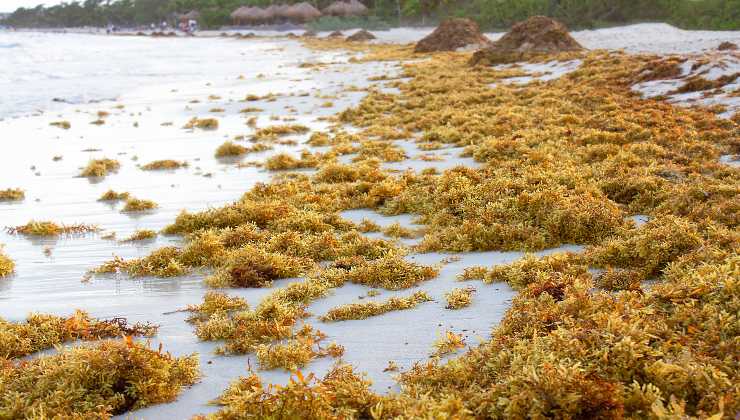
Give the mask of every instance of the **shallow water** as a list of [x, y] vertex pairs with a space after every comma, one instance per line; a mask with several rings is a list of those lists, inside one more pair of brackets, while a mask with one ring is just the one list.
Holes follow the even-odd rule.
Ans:
[[[18, 72], [2, 83], [11, 90], [0, 111], [15, 115], [0, 122], [3, 151], [0, 155], [0, 188], [23, 188], [27, 196], [21, 204], [0, 204], [0, 226], [23, 225], [31, 219], [100, 225], [102, 233], [54, 239], [34, 239], [0, 232], [0, 241], [17, 264], [16, 274], [0, 281], [0, 317], [19, 322], [31, 311], [66, 315], [79, 308], [101, 318], [125, 317], [132, 321], [151, 321], [161, 326], [152, 344], [178, 355], [200, 352], [203, 379], [173, 403], [153, 406], [121, 417], [155, 419], [183, 418], [217, 409], [207, 403], [221, 393], [231, 381], [257, 365], [252, 356], [216, 357], [212, 351], [219, 344], [198, 342], [183, 312], [172, 312], [200, 302], [206, 290], [202, 284], [205, 272], [174, 279], [131, 279], [121, 276], [98, 276], [87, 282], [81, 281], [88, 270], [117, 255], [127, 258], [142, 256], [160, 246], [178, 243], [179, 238], [159, 236], [154, 242], [124, 243], [99, 237], [104, 233], [115, 232], [120, 240], [139, 229], [162, 230], [183, 209], [195, 211], [231, 203], [258, 182], [270, 181], [271, 174], [259, 168], [236, 166], [234, 160], [218, 160], [212, 154], [224, 140], [253, 133], [239, 110], [247, 106], [260, 106], [258, 127], [282, 123], [270, 117], [291, 118], [316, 130], [327, 126], [317, 118], [335, 113], [360, 101], [363, 92], [343, 92], [343, 86], [369, 86], [368, 77], [398, 71], [395, 62], [346, 65], [348, 53], [310, 51], [290, 40], [200, 40], [121, 38], [44, 34], [30, 40], [58, 46], [54, 53], [44, 59], [49, 73], [79, 67], [90, 74], [70, 74], [47, 84], [33, 72], [26, 81], [21, 74], [37, 62], [18, 59]], [[382, 293], [376, 300], [425, 290], [435, 299], [413, 310], [393, 312], [361, 321], [323, 323], [315, 319], [335, 305], [354, 302], [370, 289], [348, 284], [308, 308], [315, 316], [307, 320], [347, 349], [343, 359], [368, 373], [377, 391], [394, 390], [393, 374], [382, 371], [392, 359], [403, 369], [430, 357], [433, 342], [448, 329], [465, 334], [468, 345], [476, 345], [503, 316], [515, 293], [507, 284], [458, 283], [455, 278], [466, 266], [506, 264], [524, 256], [518, 252], [459, 253], [459, 259], [443, 265], [439, 277], [410, 290]], [[412, 141], [398, 142], [412, 159], [386, 164], [386, 168], [420, 170], [431, 166], [441, 170], [459, 164], [476, 165], [472, 159], [459, 158], [462, 148], [423, 152], [441, 156], [441, 161], [427, 161], [414, 158], [421, 153]], [[96, 201], [106, 190], [127, 191], [137, 197], [157, 201], [158, 210], [137, 215], [120, 213], [120, 207]], [[96, 181], [76, 176], [90, 158], [118, 158], [122, 166], [118, 172]], [[470, 307], [456, 311], [444, 310], [444, 292], [470, 284], [477, 289]], [[397, 221], [407, 226], [412, 220], [410, 215], [387, 218], [366, 209], [343, 213], [350, 221], [367, 217], [385, 227]], [[160, 159], [186, 160], [189, 167], [172, 171], [144, 172], [136, 166]], [[49, 97], [73, 95], [76, 91], [97, 98], [113, 95], [116, 101], [72, 104], [49, 102]], [[192, 117], [217, 117], [220, 127], [214, 131], [185, 130], [181, 127]], [[272, 289], [235, 289], [228, 293], [245, 297], [252, 306]], [[294, 136], [299, 145], [246, 156], [243, 160], [261, 159], [282, 151], [297, 153], [307, 136]], [[407, 258], [423, 264], [438, 264], [450, 254], [411, 254]], [[283, 370], [259, 372], [265, 382], [285, 383], [290, 375]], [[331, 367], [331, 359], [318, 359], [304, 370], [321, 375]], [[275, 101], [240, 102], [248, 94], [264, 95], [271, 92], [279, 95]], [[300, 68], [302, 62], [340, 62], [318, 70]], [[101, 109], [110, 113], [103, 125], [90, 125]], [[100, 75], [95, 63], [81, 64], [84, 60], [106, 60], [108, 67]], [[69, 120], [70, 130], [49, 126], [50, 121]], [[36, 116], [20, 110], [48, 106]], [[540, 253], [581, 250], [576, 245]], [[158, 67], [158, 72], [140, 70], [139, 65]], [[272, 287], [282, 287], [292, 280], [280, 280]], [[331, 96], [332, 108], [320, 106]], [[223, 108], [225, 112], [209, 112], [213, 108]]]

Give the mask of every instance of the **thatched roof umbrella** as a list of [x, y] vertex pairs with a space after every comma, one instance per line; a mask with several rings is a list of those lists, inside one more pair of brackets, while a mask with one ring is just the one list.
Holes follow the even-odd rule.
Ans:
[[275, 9], [276, 18], [285, 19], [290, 19], [290, 10], [292, 6], [291, 6], [284, 4], [280, 4], [282, 5], [277, 5]]
[[270, 21], [276, 19], [278, 16], [278, 12], [280, 11], [280, 7], [276, 5], [272, 5], [262, 10], [264, 11], [264, 20], [266, 21]]
[[235, 10], [230, 14], [230, 16], [235, 23], [241, 23], [244, 21], [249, 8], [245, 6], [241, 6]]
[[368, 14], [368, 8], [358, 0], [350, 0], [348, 10], [349, 8], [349, 16], [360, 16]]
[[264, 10], [258, 7], [241, 7], [231, 14], [240, 23], [248, 22], [249, 23], [258, 23], [266, 20], [266, 16]]
[[294, 5], [289, 8], [288, 13], [288, 18], [293, 21], [300, 22], [305, 22], [319, 18], [322, 15], [320, 11], [310, 4], [306, 2], [302, 2]]

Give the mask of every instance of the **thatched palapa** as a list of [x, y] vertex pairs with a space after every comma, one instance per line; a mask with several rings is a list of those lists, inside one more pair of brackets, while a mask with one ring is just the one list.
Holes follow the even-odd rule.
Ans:
[[295, 22], [307, 22], [316, 19], [322, 16], [321, 12], [309, 3], [305, 2], [301, 2], [296, 4], [289, 7], [286, 14], [288, 19]]
[[337, 1], [331, 4], [331, 5], [324, 9], [323, 13], [327, 15], [338, 16], [342, 17], [355, 16], [360, 16], [368, 14], [368, 8], [363, 4], [357, 0], [350, 0], [349, 2], [341, 1]]

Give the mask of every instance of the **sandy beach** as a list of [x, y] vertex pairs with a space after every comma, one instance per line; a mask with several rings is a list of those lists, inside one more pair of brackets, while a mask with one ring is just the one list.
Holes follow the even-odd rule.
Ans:
[[[154, 349], [161, 345], [175, 356], [199, 353], [202, 380], [182, 392], [176, 401], [122, 414], [116, 418], [173, 419], [214, 412], [220, 407], [208, 404], [235, 380], [260, 364], [254, 354], [217, 356], [215, 350], [223, 341], [202, 341], [194, 334], [183, 308], [200, 303], [210, 289], [202, 280], [214, 271], [209, 266], [175, 278], [146, 277], [134, 279], [125, 274], [88, 274], [115, 255], [126, 260], [144, 257], [164, 246], [186, 247], [184, 236], [159, 234], [152, 240], [125, 242], [137, 230], [163, 231], [184, 209], [191, 214], [228, 205], [259, 184], [279, 181], [288, 175], [262, 166], [269, 158], [283, 152], [298, 159], [303, 151], [327, 154], [333, 147], [308, 144], [312, 134], [339, 127], [351, 134], [364, 128], [330, 118], [362, 106], [365, 98], [399, 95], [403, 84], [414, 81], [405, 67], [431, 59], [364, 61], [369, 53], [347, 47], [319, 48], [276, 32], [254, 30], [258, 38], [236, 39], [220, 36], [222, 31], [202, 32], [195, 37], [155, 38], [74, 33], [0, 32], [0, 67], [11, 70], [0, 75], [0, 125], [4, 150], [0, 155], [0, 188], [20, 188], [26, 192], [23, 202], [0, 202], [0, 227], [22, 226], [31, 220], [48, 220], [67, 225], [82, 223], [99, 226], [100, 232], [58, 237], [31, 237], [0, 230], [0, 243], [15, 262], [14, 274], [0, 280], [0, 318], [19, 323], [32, 311], [67, 316], [76, 308], [102, 319], [118, 317], [160, 325], [157, 335], [147, 340]], [[407, 296], [416, 290], [428, 293], [432, 300], [412, 310], [396, 311], [363, 320], [323, 323], [318, 318], [337, 305], [366, 300], [368, 286], [349, 282], [307, 305], [308, 316], [298, 323], [312, 324], [345, 349], [343, 360], [366, 374], [377, 394], [400, 391], [395, 372], [386, 369], [392, 359], [402, 372], [429, 359], [434, 342], [449, 330], [465, 337], [465, 347], [441, 359], [446, 361], [491, 338], [491, 328], [501, 322], [517, 293], [510, 284], [458, 280], [468, 267], [506, 265], [522, 259], [527, 251], [423, 252], [414, 248], [424, 237], [395, 238], [381, 230], [390, 226], [422, 228], [421, 215], [411, 212], [388, 216], [367, 207], [336, 212], [343, 219], [358, 225], [367, 219], [380, 226], [381, 232], [363, 233], [371, 239], [384, 239], [407, 251], [405, 261], [441, 268], [435, 279], [406, 290], [381, 290], [378, 299]], [[706, 96], [698, 92], [674, 93], [694, 74], [714, 80], [740, 72], [739, 53], [710, 53], [723, 41], [740, 42], [740, 32], [684, 31], [665, 24], [642, 24], [571, 33], [588, 50], [606, 50], [666, 57], [678, 54], [685, 58], [680, 75], [634, 83], [634, 93], [684, 107], [723, 106], [716, 118], [728, 121], [740, 110], [739, 79]], [[422, 147], [420, 132], [392, 142], [407, 158], [378, 162], [378, 168], [395, 176], [463, 168], [484, 170], [486, 163], [464, 146], [452, 143], [431, 151]], [[589, 57], [493, 67], [493, 71], [511, 71], [513, 76], [491, 82], [491, 90], [550, 83], [580, 71]], [[269, 149], [235, 157], [214, 157], [215, 150], [226, 141], [242, 144], [259, 129], [283, 125], [302, 125], [309, 131], [280, 137]], [[107, 190], [125, 191], [138, 198], [153, 200], [159, 207], [143, 213], [122, 213], [122, 204], [98, 201]], [[253, 307], [272, 292], [306, 276], [275, 280], [270, 288], [228, 288], [228, 295], [243, 297]], [[376, 44], [410, 44], [434, 30], [401, 28], [377, 32]], [[444, 308], [445, 294], [464, 285], [476, 288], [473, 304], [455, 312]], [[117, 159], [121, 168], [102, 178], [79, 177], [80, 172], [92, 159]], [[568, 243], [536, 250], [537, 258], [560, 252], [584, 253], [586, 243]], [[185, 168], [146, 172], [141, 166], [164, 158], [188, 163]], [[292, 373], [283, 369], [257, 371], [265, 383], [287, 384]], [[323, 376], [335, 362], [329, 357], [312, 360], [301, 372]], [[359, 167], [360, 149], [336, 157], [336, 163]], [[217, 119], [217, 129], [183, 128], [193, 119]], [[725, 149], [720, 158], [727, 171], [737, 171], [737, 160]], [[321, 169], [314, 167], [291, 171], [297, 176], [314, 177]], [[641, 224], [652, 218], [625, 210], [625, 220], [633, 219]], [[54, 348], [28, 357], [57, 353]], [[50, 124], [68, 122], [68, 129]], [[491, 41], [504, 33], [489, 33]]]

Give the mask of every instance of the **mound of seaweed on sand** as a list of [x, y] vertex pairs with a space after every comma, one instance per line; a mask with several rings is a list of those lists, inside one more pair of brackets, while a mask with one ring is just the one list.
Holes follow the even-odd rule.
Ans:
[[374, 35], [370, 32], [366, 30], [362, 29], [346, 38], [346, 41], [367, 41], [376, 39], [376, 36]]
[[509, 32], [488, 47], [476, 52], [471, 60], [473, 64], [492, 64], [507, 63], [527, 60], [539, 55], [582, 50], [583, 48], [575, 39], [571, 37], [565, 25], [553, 19], [542, 16], [533, 16], [522, 22], [515, 24]]
[[738, 45], [734, 43], [727, 41], [725, 41], [720, 44], [717, 49], [721, 51], [734, 51], [738, 50]]
[[473, 45], [477, 47], [489, 45], [491, 41], [482, 35], [478, 26], [475, 22], [469, 19], [461, 18], [445, 19], [432, 33], [418, 42], [415, 47], [415, 52], [453, 51]]

